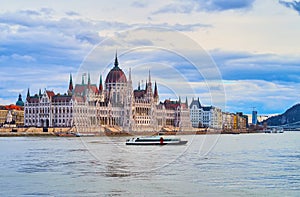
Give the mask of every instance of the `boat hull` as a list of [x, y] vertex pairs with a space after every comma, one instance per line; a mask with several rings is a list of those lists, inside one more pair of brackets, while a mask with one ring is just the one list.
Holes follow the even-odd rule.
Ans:
[[166, 142], [162, 143], [158, 142], [126, 142], [126, 145], [140, 145], [138, 146], [151, 145], [149, 146], [154, 145], [160, 145], [158, 146], [167, 145], [182, 145], [187, 144], [187, 141], [180, 141], [178, 142], [174, 143], [176, 142], [170, 143]]

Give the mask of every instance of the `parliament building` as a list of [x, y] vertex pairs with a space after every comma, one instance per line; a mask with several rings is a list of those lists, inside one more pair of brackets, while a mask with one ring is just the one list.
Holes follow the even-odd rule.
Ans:
[[182, 103], [180, 97], [178, 101], [166, 100], [160, 103], [159, 99], [158, 88], [156, 82], [152, 83], [150, 72], [143, 89], [139, 84], [137, 89], [133, 89], [130, 69], [127, 77], [119, 65], [118, 59], [116, 55], [113, 67], [106, 76], [103, 86], [102, 76], [100, 74], [100, 80], [99, 85], [91, 83], [89, 73], [85, 82], [84, 75], [80, 84], [73, 85], [72, 75], [70, 75], [69, 87], [67, 93], [63, 95], [56, 94], [52, 91], [45, 90], [44, 92], [31, 96], [28, 89], [27, 97], [24, 106], [24, 122], [25, 126], [47, 127], [71, 127], [75, 126], [81, 132], [96, 131], [106, 129], [121, 131], [137, 131], [186, 130], [191, 129], [190, 112], [187, 100]]

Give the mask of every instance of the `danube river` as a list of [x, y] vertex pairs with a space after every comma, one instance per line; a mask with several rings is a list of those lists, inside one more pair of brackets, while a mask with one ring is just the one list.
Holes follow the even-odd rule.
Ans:
[[300, 196], [300, 132], [286, 132], [282, 134], [260, 134], [179, 136], [183, 139], [189, 140], [188, 145], [178, 146], [125, 146], [126, 137], [85, 137], [80, 138], [46, 137], [6, 137], [0, 138], [0, 196], [33, 196], [37, 195], [54, 196]]

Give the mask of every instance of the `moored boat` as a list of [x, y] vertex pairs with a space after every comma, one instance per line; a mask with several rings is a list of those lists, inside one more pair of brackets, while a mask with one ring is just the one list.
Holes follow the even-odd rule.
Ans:
[[71, 132], [56, 132], [54, 133], [56, 136], [63, 137], [74, 137], [77, 135], [75, 133]]
[[179, 138], [164, 136], [148, 136], [144, 137], [138, 137], [129, 139], [126, 141], [126, 145], [182, 145], [187, 143], [187, 141], [186, 140], [182, 140]]

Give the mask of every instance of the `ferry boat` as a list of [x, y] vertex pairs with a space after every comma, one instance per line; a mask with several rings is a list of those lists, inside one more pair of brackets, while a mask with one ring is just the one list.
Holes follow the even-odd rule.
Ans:
[[126, 141], [126, 145], [182, 145], [187, 143], [187, 141], [186, 140], [182, 140], [179, 138], [171, 137], [163, 136], [165, 137], [159, 136], [148, 136], [146, 137], [138, 137], [129, 139]]

